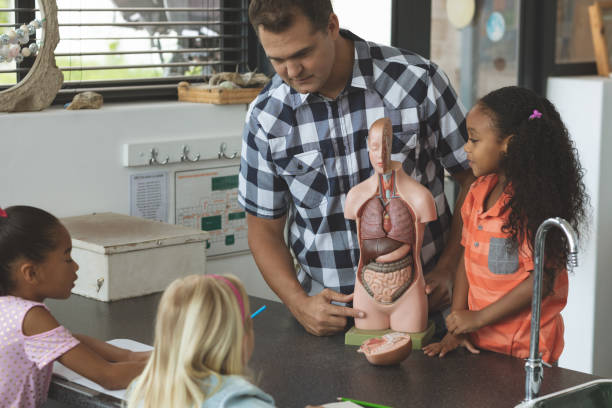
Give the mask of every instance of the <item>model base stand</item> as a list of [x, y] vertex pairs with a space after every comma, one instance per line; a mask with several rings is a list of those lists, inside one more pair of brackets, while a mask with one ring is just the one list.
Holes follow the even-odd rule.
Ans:
[[[363, 330], [353, 327], [345, 333], [345, 344], [348, 345], [359, 346], [366, 340], [376, 337], [380, 337], [388, 333], [394, 332], [390, 329], [382, 330]], [[435, 331], [435, 324], [430, 320], [427, 328], [424, 332], [408, 333], [412, 340], [412, 350], [420, 350], [423, 346], [428, 344], [431, 340]]]

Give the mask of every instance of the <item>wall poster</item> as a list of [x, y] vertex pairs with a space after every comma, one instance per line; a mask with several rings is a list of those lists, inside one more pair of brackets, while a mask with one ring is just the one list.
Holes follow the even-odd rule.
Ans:
[[239, 165], [184, 171], [175, 172], [175, 224], [182, 225], [207, 231], [211, 234], [207, 244], [207, 256], [212, 256], [228, 254], [248, 250], [246, 216], [246, 212], [238, 205], [238, 179]]

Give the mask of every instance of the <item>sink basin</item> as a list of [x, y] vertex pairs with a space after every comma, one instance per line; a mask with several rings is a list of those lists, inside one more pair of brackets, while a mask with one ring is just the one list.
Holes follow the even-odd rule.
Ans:
[[536, 398], [530, 401], [524, 401], [514, 408], [526, 408], [530, 407], [545, 408], [572, 408], [576, 407], [585, 408], [589, 408], [612, 407], [612, 379], [602, 379], [589, 382]]

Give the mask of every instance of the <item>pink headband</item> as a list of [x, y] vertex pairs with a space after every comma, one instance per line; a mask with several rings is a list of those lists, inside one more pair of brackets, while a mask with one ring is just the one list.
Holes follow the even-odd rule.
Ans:
[[213, 274], [209, 274], [211, 275], [206, 275], [219, 280], [220, 280], [226, 283], [230, 288], [234, 294], [239, 304], [243, 323], [245, 322], [245, 312], [243, 300], [241, 295], [238, 289], [231, 282], [231, 281], [224, 277], [219, 275]]

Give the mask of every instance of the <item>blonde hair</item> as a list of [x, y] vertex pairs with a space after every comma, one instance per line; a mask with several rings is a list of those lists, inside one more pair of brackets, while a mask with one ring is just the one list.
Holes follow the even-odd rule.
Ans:
[[[247, 293], [241, 283], [234, 275], [223, 275], [240, 293], [244, 307], [242, 311], [235, 293], [227, 282], [222, 279], [204, 275], [192, 275], [175, 281], [165, 290], [158, 307], [155, 334], [154, 350], [142, 374], [133, 382], [127, 404], [127, 408], [146, 407], [178, 407], [199, 406], [220, 387], [220, 375], [243, 375], [246, 363], [243, 346], [245, 335], [251, 335], [251, 323]], [[217, 386], [212, 389], [206, 386], [212, 376], [217, 378]]]

